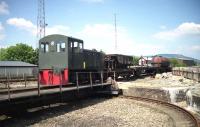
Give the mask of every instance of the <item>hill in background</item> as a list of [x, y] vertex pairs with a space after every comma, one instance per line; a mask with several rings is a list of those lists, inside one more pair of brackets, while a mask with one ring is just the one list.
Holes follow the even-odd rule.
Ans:
[[182, 59], [194, 60], [197, 64], [200, 64], [200, 60], [192, 58], [193, 57], [189, 57], [179, 54], [157, 54], [158, 56], [162, 56], [167, 58], [171, 58]]

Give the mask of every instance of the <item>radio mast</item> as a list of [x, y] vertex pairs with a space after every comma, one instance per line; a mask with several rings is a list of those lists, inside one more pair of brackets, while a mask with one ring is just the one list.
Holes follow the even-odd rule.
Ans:
[[37, 36], [39, 39], [45, 36], [45, 29], [46, 25], [45, 20], [45, 0], [38, 0], [38, 9], [37, 24]]

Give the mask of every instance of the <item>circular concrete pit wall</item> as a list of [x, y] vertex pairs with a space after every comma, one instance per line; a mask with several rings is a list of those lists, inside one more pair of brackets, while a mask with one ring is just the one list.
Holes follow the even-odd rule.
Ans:
[[188, 106], [188, 108], [190, 108], [196, 111], [200, 112], [200, 88], [198, 89], [192, 89], [187, 92], [186, 97], [186, 102]]
[[186, 95], [187, 90], [188, 92], [189, 87], [173, 87], [167, 88], [169, 87], [157, 88], [151, 88], [135, 87], [129, 87], [129, 89], [123, 89], [123, 95], [130, 96], [141, 97], [155, 99], [164, 101], [174, 103], [178, 102], [185, 101]]

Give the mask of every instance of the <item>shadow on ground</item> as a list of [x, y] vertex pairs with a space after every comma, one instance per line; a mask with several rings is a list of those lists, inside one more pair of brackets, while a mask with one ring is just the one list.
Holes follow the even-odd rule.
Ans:
[[40, 122], [40, 121], [55, 117], [77, 110], [83, 108], [100, 103], [107, 100], [111, 98], [110, 96], [101, 96], [96, 97], [88, 97], [83, 99], [79, 99], [77, 100], [64, 103], [61, 103], [53, 104], [49, 106], [45, 106], [32, 109], [27, 110], [29, 111], [23, 112], [16, 112], [6, 119], [0, 121], [0, 127], [22, 127], [29, 126], [36, 123]]

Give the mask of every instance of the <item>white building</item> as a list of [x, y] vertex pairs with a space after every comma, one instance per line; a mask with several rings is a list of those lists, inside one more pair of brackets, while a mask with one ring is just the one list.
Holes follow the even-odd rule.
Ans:
[[151, 62], [152, 64], [152, 56], [141, 56], [139, 60], [139, 65], [142, 66], [152, 66]]

